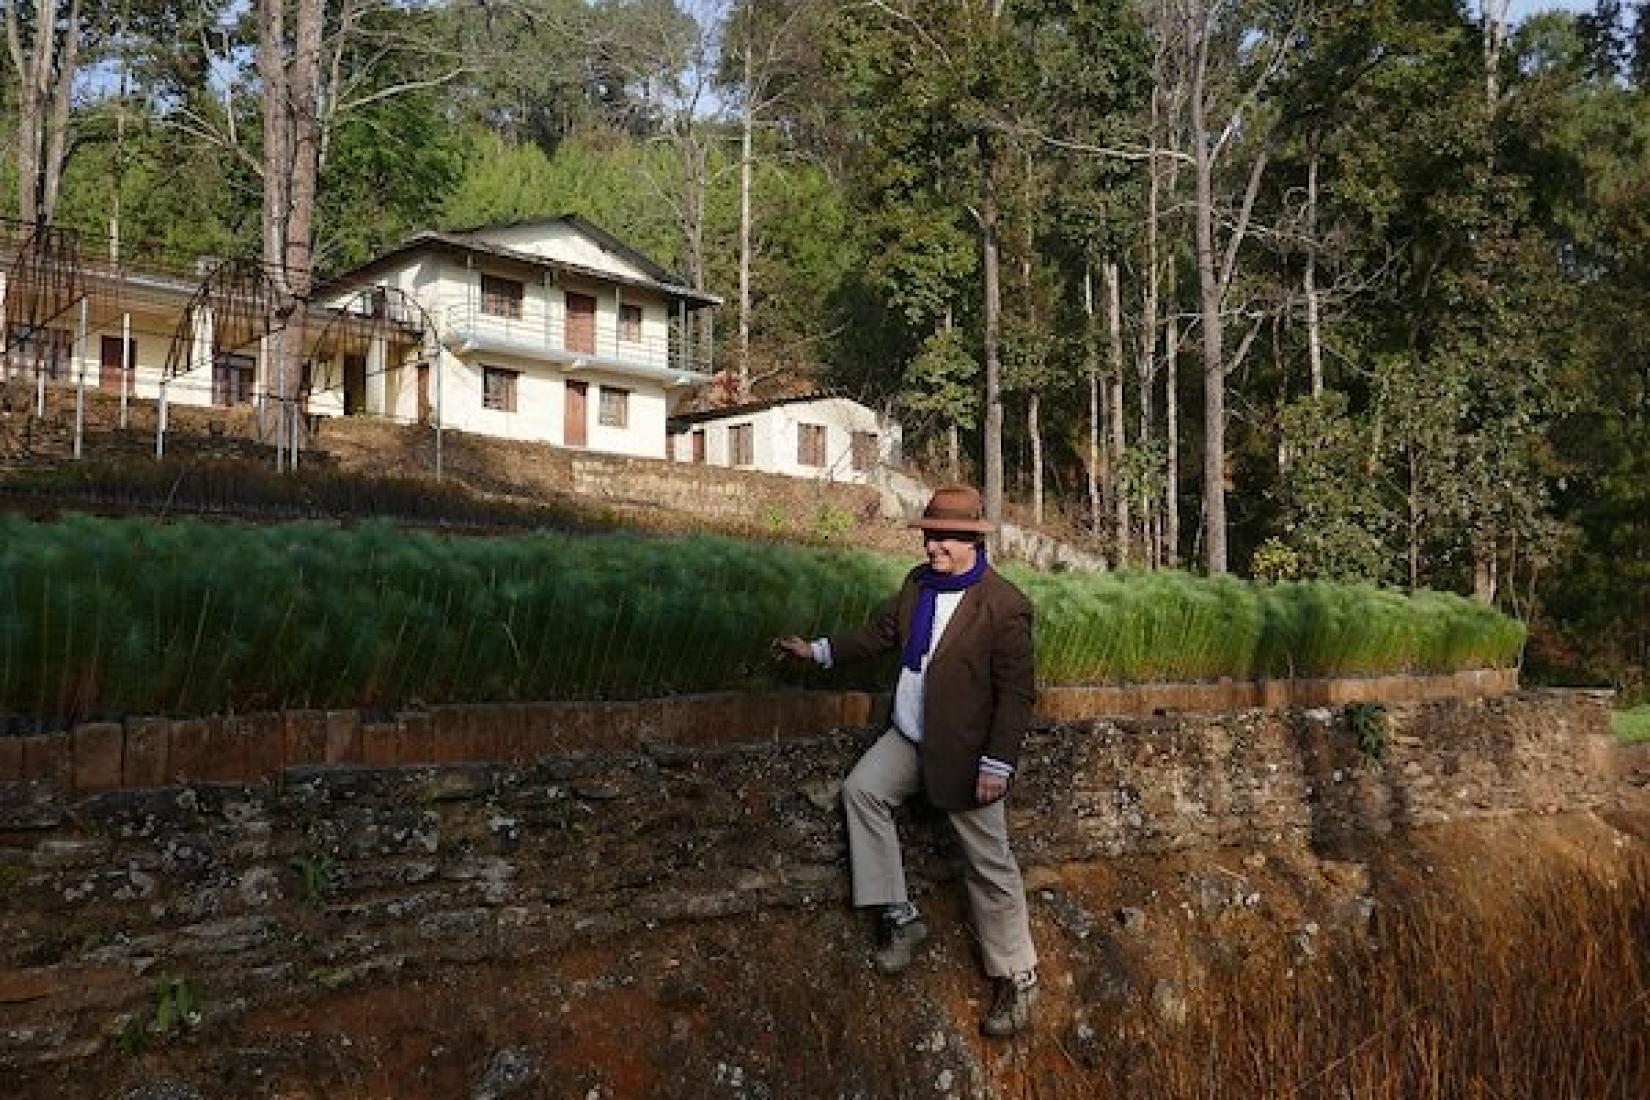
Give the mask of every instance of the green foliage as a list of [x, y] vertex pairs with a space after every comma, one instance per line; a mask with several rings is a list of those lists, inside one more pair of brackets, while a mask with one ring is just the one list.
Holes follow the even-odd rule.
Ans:
[[977, 382], [980, 371], [979, 363], [959, 329], [947, 328], [934, 332], [923, 341], [919, 353], [906, 370], [905, 386], [900, 395], [900, 406], [920, 422], [931, 419], [943, 425], [973, 426], [977, 419], [980, 400]]
[[663, 147], [605, 131], [582, 132], [561, 143], [552, 156], [535, 144], [508, 140], [489, 131], [471, 131], [463, 157], [463, 173], [445, 199], [439, 216], [442, 227], [464, 227], [577, 213], [608, 230], [670, 269], [682, 261], [682, 245], [667, 204], [659, 202], [660, 191], [668, 190], [679, 170]]
[[1356, 676], [1398, 672], [1439, 673], [1468, 668], [1506, 667], [1515, 662], [1525, 639], [1524, 625], [1479, 602], [1455, 595], [1421, 590], [1409, 594], [1364, 584], [1347, 585], [1305, 580], [1268, 587], [1259, 594], [1267, 627], [1254, 664], [1271, 676]]
[[1266, 540], [1257, 548], [1251, 558], [1251, 575], [1258, 581], [1265, 583], [1276, 583], [1280, 581], [1297, 579], [1301, 570], [1299, 555], [1279, 539], [1273, 537]]
[[462, 145], [459, 132], [441, 112], [438, 92], [424, 91], [417, 94], [393, 97], [350, 114], [334, 131], [326, 167], [326, 182], [319, 192], [318, 261], [323, 268], [334, 271], [352, 268], [385, 251], [413, 233], [436, 225], [445, 197], [460, 180]]
[[1244, 679], [1254, 671], [1254, 658], [1264, 625], [1263, 609], [1253, 587], [1231, 577], [1199, 578], [1187, 573], [1167, 572], [1080, 575], [1013, 574], [1037, 608], [1037, 654], [1039, 677], [1050, 683], [1206, 680], [1227, 676]]
[[1224, 676], [1317, 677], [1411, 672], [1434, 673], [1463, 668], [1504, 667], [1516, 660], [1525, 635], [1522, 624], [1467, 598], [1426, 591], [1409, 595], [1365, 585], [1300, 582], [1257, 588], [1229, 577], [1201, 578], [1177, 572], [1069, 576], [1017, 575], [1038, 607], [1038, 674], [1050, 683], [1212, 679]]
[[821, 503], [816, 510], [813, 521], [812, 530], [816, 539], [825, 543], [840, 541], [854, 530], [855, 522], [852, 512], [828, 503]]
[[[291, 707], [391, 708], [421, 702], [644, 697], [767, 685], [775, 674], [766, 642], [781, 634], [820, 635], [858, 624], [896, 588], [908, 562], [858, 551], [783, 547], [707, 537], [680, 539], [544, 534], [507, 538], [445, 539], [368, 522], [346, 530], [306, 523], [261, 528], [182, 521], [166, 524], [76, 517], [47, 524], [0, 518], [0, 712], [74, 719], [97, 715], [222, 713]], [[1504, 666], [1517, 657], [1523, 626], [1480, 604], [1457, 597], [1308, 582], [1259, 589], [1230, 577], [1203, 579], [1180, 573], [1049, 575], [1011, 570], [1038, 608], [1037, 647], [1040, 676], [1048, 683], [1340, 675]], [[860, 686], [881, 683], [880, 669], [832, 673]]]
[[1298, 558], [1298, 575], [1330, 580], [1383, 582], [1398, 579], [1387, 539], [1394, 524], [1377, 479], [1347, 475], [1370, 467], [1373, 460], [1371, 434], [1349, 417], [1346, 395], [1329, 392], [1319, 399], [1302, 398], [1284, 410], [1281, 429], [1288, 460], [1275, 489], [1280, 505], [1280, 518], [1288, 547]]
[[300, 899], [311, 908], [319, 908], [330, 896], [335, 885], [336, 861], [327, 856], [301, 857], [290, 859], [289, 864], [299, 878]]
[[1650, 741], [1650, 704], [1613, 712], [1611, 719], [1611, 727], [1616, 736], [1625, 742], [1641, 742]]
[[204, 1006], [198, 991], [190, 981], [163, 973], [156, 981], [153, 1008], [148, 1011], [138, 1012], [128, 1019], [119, 1036], [119, 1045], [129, 1056], [140, 1055], [150, 1035], [169, 1041], [195, 1029], [200, 1023]]
[[1370, 761], [1379, 762], [1384, 759], [1386, 748], [1389, 716], [1384, 705], [1372, 702], [1355, 702], [1347, 706], [1345, 713], [1349, 728], [1358, 741], [1360, 752]]

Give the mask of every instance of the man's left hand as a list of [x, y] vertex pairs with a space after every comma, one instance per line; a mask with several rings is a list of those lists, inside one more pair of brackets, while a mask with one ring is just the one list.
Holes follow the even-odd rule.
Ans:
[[1006, 793], [1008, 782], [1007, 778], [984, 771], [978, 771], [976, 782], [976, 799], [979, 804], [984, 805], [998, 800]]

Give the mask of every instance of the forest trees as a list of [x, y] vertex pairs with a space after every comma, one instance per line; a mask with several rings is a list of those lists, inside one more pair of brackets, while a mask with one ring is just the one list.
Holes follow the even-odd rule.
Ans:
[[1589, 14], [1541, 13], [1511, 25], [1499, 0], [876, 0], [848, 5], [809, 0], [255, 0], [40, 1], [7, 7], [6, 183], [20, 215], [160, 242], [175, 256], [261, 254], [297, 301], [308, 278], [351, 266], [415, 230], [580, 212], [731, 301], [716, 335], [734, 399], [829, 386], [896, 413], [932, 474], [982, 480], [994, 513], [1063, 525], [1120, 564], [1246, 570], [1259, 544], [1283, 544], [1308, 574], [1456, 588], [1603, 639], [1613, 666], [1645, 664], [1629, 622], [1650, 600], [1650, 575], [1632, 538], [1645, 494], [1647, 268], [1643, 211], [1650, 207], [1650, 22], [1643, 3], [1601, 0]]

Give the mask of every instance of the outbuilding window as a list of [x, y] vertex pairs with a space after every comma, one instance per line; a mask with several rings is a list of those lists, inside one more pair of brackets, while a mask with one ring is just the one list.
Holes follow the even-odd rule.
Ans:
[[878, 453], [878, 436], [876, 432], [866, 431], [854, 431], [851, 436], [851, 459], [852, 469], [857, 472], [870, 471], [876, 464]]
[[748, 423], [728, 427], [729, 451], [729, 463], [733, 466], [749, 466], [754, 464], [753, 426]]
[[822, 467], [826, 465], [826, 429], [824, 425], [798, 424], [798, 463], [803, 466]]

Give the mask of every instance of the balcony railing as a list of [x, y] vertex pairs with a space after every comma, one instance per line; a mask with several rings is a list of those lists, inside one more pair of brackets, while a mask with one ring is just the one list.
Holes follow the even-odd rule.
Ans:
[[691, 316], [687, 322], [690, 338], [684, 343], [680, 319], [670, 318], [662, 334], [654, 321], [638, 335], [613, 325], [611, 316], [603, 317], [584, 340], [570, 340], [564, 313], [550, 311], [541, 303], [530, 298], [522, 302], [519, 316], [505, 316], [483, 310], [478, 303], [453, 303], [440, 312], [442, 337], [450, 346], [463, 344], [481, 351], [506, 352], [592, 367], [607, 366], [623, 370], [709, 374], [712, 362], [709, 348], [699, 346], [696, 322]]

